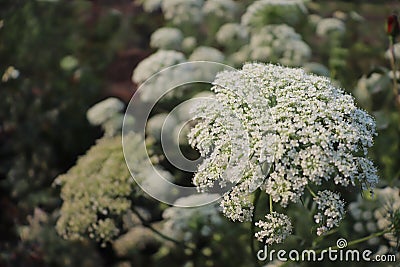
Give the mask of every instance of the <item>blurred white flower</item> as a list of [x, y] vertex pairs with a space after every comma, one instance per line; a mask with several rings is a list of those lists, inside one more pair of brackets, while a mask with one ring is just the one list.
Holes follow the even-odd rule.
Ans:
[[105, 123], [110, 119], [116, 115], [121, 111], [122, 111], [125, 105], [122, 101], [116, 98], [112, 97], [110, 97], [96, 104], [90, 108], [87, 112], [87, 118], [89, 122], [93, 125], [101, 125]]
[[146, 129], [146, 134], [147, 134], [152, 137], [157, 141], [161, 141], [161, 134], [162, 130], [171, 133], [178, 124], [178, 122], [176, 118], [172, 115], [171, 114], [167, 121], [168, 113], [161, 113], [151, 117], [147, 122]]
[[239, 47], [246, 43], [248, 43], [247, 42], [249, 38], [249, 34], [247, 29], [248, 28], [236, 23], [228, 23], [221, 26], [216, 35], [216, 39], [218, 43], [226, 47]]
[[[223, 53], [217, 49], [212, 47], [204, 46], [198, 46], [189, 57], [189, 61], [208, 61], [212, 62], [223, 63], [225, 59], [225, 57]], [[214, 80], [217, 73], [222, 70], [224, 66], [221, 64], [203, 64], [205, 65], [198, 64], [194, 74], [200, 80], [206, 80], [210, 81]]]
[[[354, 227], [359, 226], [355, 230], [363, 235], [376, 233], [377, 230], [381, 231], [386, 230], [393, 230], [391, 231], [383, 235], [386, 240], [385, 247], [389, 246], [396, 247], [398, 241], [393, 231], [397, 229], [391, 229], [393, 226], [393, 215], [400, 210], [400, 200], [399, 189], [396, 187], [390, 187], [388, 186], [384, 188], [378, 188], [374, 190], [374, 195], [372, 196], [363, 197], [359, 196], [356, 201], [349, 204], [349, 212], [355, 221]], [[372, 243], [377, 244], [382, 243], [382, 240], [372, 240]]]
[[238, 51], [231, 54], [228, 58], [228, 62], [234, 65], [234, 66], [238, 66], [241, 67], [245, 62], [249, 61], [250, 57], [251, 49], [249, 45], [243, 45]]
[[133, 82], [138, 83], [142, 83], [156, 73], [163, 69], [176, 64], [181, 63], [186, 61], [185, 56], [181, 53], [176, 51], [170, 50], [160, 50], [145, 59], [138, 64], [133, 73], [132, 78]]
[[152, 12], [160, 8], [163, 0], [138, 0], [138, 3], [142, 5], [143, 9], [147, 12]]
[[233, 21], [238, 10], [237, 3], [231, 0], [207, 0], [204, 5], [203, 8], [203, 12], [207, 15], [213, 15], [220, 18], [224, 19], [226, 21]]
[[284, 214], [279, 213], [275, 212], [270, 213], [265, 216], [265, 221], [260, 221], [254, 224], [258, 227], [262, 228], [262, 230], [256, 233], [255, 236], [259, 241], [264, 241], [266, 244], [281, 243], [291, 234], [292, 230], [292, 226], [289, 217]]
[[241, 18], [241, 22], [243, 25], [251, 27], [253, 29], [257, 29], [269, 24], [278, 24], [283, 23], [291, 25], [297, 24], [307, 12], [305, 5], [303, 0], [258, 0], [251, 4], [247, 9], [245, 13]]
[[201, 22], [203, 18], [202, 14], [203, 0], [163, 0], [162, 3], [162, 10], [164, 14], [165, 19], [172, 21], [175, 25], [190, 24], [197, 24]]
[[223, 53], [217, 49], [213, 47], [203, 46], [198, 46], [189, 57], [189, 61], [206, 61], [219, 62], [223, 62], [225, 57]]
[[191, 53], [196, 48], [197, 42], [196, 38], [192, 36], [191, 36], [184, 38], [182, 42], [182, 50], [188, 53]]
[[[356, 98], [360, 104], [364, 107], [369, 109], [372, 108], [372, 100], [375, 94], [381, 92], [387, 88], [391, 87], [391, 80], [388, 75], [384, 75], [380, 73], [373, 73], [369, 75], [363, 75], [358, 81], [356, 87], [353, 91]], [[379, 127], [379, 120], [378, 122], [377, 121]]]
[[319, 21], [316, 27], [316, 34], [319, 36], [328, 36], [331, 34], [335, 33], [342, 34], [346, 31], [346, 27], [343, 21], [340, 20], [335, 18], [324, 18]]
[[183, 35], [181, 31], [176, 28], [164, 27], [157, 30], [151, 35], [150, 46], [154, 48], [169, 50], [179, 50], [181, 47], [183, 39]]
[[299, 66], [306, 62], [311, 56], [311, 48], [302, 40], [300, 35], [296, 33], [293, 28], [284, 24], [280, 25], [269, 25], [262, 28], [258, 31], [252, 34], [250, 42], [250, 58], [253, 60], [276, 63], [280, 63], [287, 66]]
[[[396, 60], [399, 60], [400, 58], [400, 43], [395, 43], [393, 47], [394, 48], [394, 52]], [[390, 59], [392, 56], [392, 54], [389, 48], [385, 53], [385, 58]]]
[[11, 79], [17, 79], [19, 76], [20, 72], [13, 66], [9, 66], [3, 74], [2, 77], [2, 82], [6, 82]]
[[317, 205], [319, 211], [314, 217], [315, 222], [320, 226], [317, 229], [317, 235], [321, 235], [325, 233], [335, 227], [339, 226], [340, 221], [343, 219], [345, 211], [344, 210], [344, 203], [341, 199], [339, 194], [332, 192], [328, 190], [319, 191], [314, 199]]
[[322, 17], [316, 14], [310, 14], [308, 17], [308, 21], [313, 28], [317, 28], [316, 27], [321, 19], [322, 19]]
[[312, 73], [317, 75], [322, 76], [330, 77], [330, 73], [328, 68], [325, 66], [319, 63], [315, 62], [308, 62], [303, 65], [304, 70], [308, 73]]

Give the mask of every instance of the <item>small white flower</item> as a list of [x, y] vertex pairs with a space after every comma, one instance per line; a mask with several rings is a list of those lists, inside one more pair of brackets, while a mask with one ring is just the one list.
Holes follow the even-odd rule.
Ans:
[[196, 24], [201, 22], [203, 18], [201, 10], [202, 10], [204, 0], [163, 0], [162, 3], [162, 10], [164, 14], [165, 19], [172, 21], [176, 25], [181, 25], [187, 23], [192, 24]]
[[152, 12], [160, 8], [161, 6], [162, 0], [138, 0], [138, 4], [139, 2], [143, 7], [143, 9], [147, 12]]
[[150, 46], [154, 48], [164, 49], [167, 50], [171, 49], [172, 50], [179, 50], [181, 47], [183, 39], [183, 35], [181, 31], [176, 28], [164, 27], [157, 30], [151, 35]]
[[241, 19], [241, 23], [246, 26], [253, 28], [259, 28], [269, 24], [274, 24], [285, 23], [291, 25], [298, 23], [302, 17], [307, 13], [303, 0], [258, 0], [253, 3], [249, 6], [244, 14]]
[[229, 47], [239, 47], [244, 44], [248, 41], [249, 35], [247, 28], [239, 24], [235, 23], [228, 23], [221, 26], [216, 35], [216, 39], [218, 43], [224, 46]]
[[222, 52], [217, 49], [213, 47], [203, 46], [198, 46], [189, 57], [189, 61], [204, 61], [223, 62], [224, 60], [224, 55]]
[[197, 42], [196, 38], [192, 36], [191, 36], [184, 38], [182, 42], [182, 47], [183, 51], [190, 53], [196, 48]]
[[133, 82], [138, 83], [142, 83], [156, 73], [167, 67], [180, 63], [187, 61], [185, 57], [182, 53], [176, 51], [170, 50], [160, 50], [145, 59], [138, 64], [133, 73], [132, 78]]
[[289, 217], [284, 214], [279, 213], [275, 212], [270, 213], [265, 216], [265, 221], [260, 221], [254, 224], [258, 227], [262, 228], [262, 230], [256, 233], [255, 236], [260, 242], [264, 241], [266, 244], [281, 243], [291, 234], [292, 230], [292, 226]]
[[105, 123], [106, 122], [121, 111], [124, 107], [124, 103], [120, 100], [116, 98], [112, 97], [111, 97], [96, 104], [87, 111], [87, 118], [89, 122], [93, 125], [100, 125]]
[[[189, 57], [188, 61], [208, 61], [213, 62], [224, 63], [225, 57], [223, 53], [217, 49], [213, 47], [203, 46], [198, 46], [192, 53]], [[197, 77], [207, 80], [211, 81], [215, 79], [217, 73], [223, 69], [223, 65], [215, 64], [216, 65], [205, 64], [203, 65], [199, 64], [196, 69], [196, 73], [192, 73]]]
[[251, 49], [250, 58], [253, 60], [276, 63], [280, 63], [287, 66], [299, 66], [306, 62], [311, 56], [311, 48], [302, 40], [300, 35], [291, 27], [284, 24], [278, 25], [268, 25], [253, 33], [250, 42], [250, 51]]
[[340, 195], [332, 192], [328, 190], [319, 191], [316, 197], [313, 198], [316, 203], [319, 211], [314, 217], [315, 222], [321, 226], [317, 228], [317, 235], [321, 235], [325, 233], [334, 227], [340, 226], [338, 225], [343, 218], [345, 212], [344, 209], [344, 202], [340, 199]]
[[203, 12], [207, 15], [213, 15], [222, 19], [230, 21], [234, 19], [238, 9], [237, 3], [231, 0], [207, 0], [204, 5], [203, 8]]
[[16, 79], [18, 78], [20, 73], [18, 69], [17, 69], [13, 66], [9, 66], [4, 73], [2, 77], [2, 82], [6, 82], [11, 79]]
[[324, 18], [326, 19], [321, 19], [318, 23], [316, 27], [316, 34], [319, 36], [327, 36], [333, 33], [337, 33], [342, 34], [346, 31], [346, 28], [344, 22], [338, 19], [334, 18]]
[[[400, 43], [395, 43], [393, 47], [396, 60], [399, 60], [400, 58]], [[391, 50], [389, 48], [385, 53], [385, 57], [388, 59], [390, 59], [392, 56]]]

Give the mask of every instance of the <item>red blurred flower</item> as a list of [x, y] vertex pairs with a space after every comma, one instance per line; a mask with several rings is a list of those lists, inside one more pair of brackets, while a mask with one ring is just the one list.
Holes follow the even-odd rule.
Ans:
[[392, 15], [387, 18], [387, 31], [388, 35], [392, 36], [394, 39], [400, 32], [400, 28], [398, 19], [396, 15]]

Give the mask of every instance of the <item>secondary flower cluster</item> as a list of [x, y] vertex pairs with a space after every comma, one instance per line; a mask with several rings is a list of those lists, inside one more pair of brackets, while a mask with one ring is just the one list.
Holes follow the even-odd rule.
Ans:
[[261, 27], [268, 24], [273, 23], [287, 23], [291, 25], [297, 24], [307, 12], [306, 8], [303, 0], [260, 0], [256, 1], [247, 8], [246, 13], [242, 17], [241, 21], [243, 25], [250, 26], [254, 28]]
[[[229, 219], [241, 221], [250, 220], [253, 210], [251, 194], [255, 189], [260, 188], [271, 197], [272, 201], [285, 207], [291, 202], [298, 202], [307, 185], [320, 186], [325, 183], [347, 186], [359, 184], [363, 189], [374, 188], [378, 180], [375, 167], [367, 157], [367, 149], [372, 145], [375, 132], [375, 123], [371, 116], [356, 107], [353, 98], [331, 84], [327, 78], [307, 74], [301, 69], [293, 69], [270, 64], [248, 63], [240, 71], [226, 71], [218, 74], [212, 89], [216, 94], [214, 101], [205, 102], [196, 107], [193, 112], [200, 120], [189, 135], [189, 141], [205, 158], [194, 177], [194, 182], [199, 190], [206, 190], [218, 183], [222, 186], [237, 183], [230, 192], [224, 194], [221, 204], [223, 212]], [[337, 225], [342, 217], [343, 204], [336, 194], [323, 190], [315, 200], [321, 207], [340, 208], [339, 214], [327, 213], [325, 218], [317, 221], [325, 224], [326, 229]], [[324, 232], [325, 227], [318, 232]]]
[[263, 229], [254, 236], [260, 241], [264, 241], [267, 244], [277, 243], [281, 243], [291, 234], [292, 230], [292, 226], [289, 217], [285, 215], [275, 212], [270, 213], [265, 216], [266, 220], [257, 222], [255, 225]]
[[251, 60], [276, 62], [288, 66], [299, 66], [308, 61], [311, 56], [311, 49], [302, 39], [300, 34], [296, 33], [293, 28], [285, 24], [281, 24], [277, 25], [268, 25], [262, 28], [258, 31], [252, 34], [249, 46], [250, 50], [250, 56]]
[[319, 191], [317, 196], [314, 199], [318, 206], [319, 211], [314, 217], [315, 222], [321, 226], [317, 228], [317, 234], [321, 235], [336, 226], [339, 226], [340, 221], [343, 219], [344, 211], [344, 202], [340, 199], [340, 195], [332, 192], [328, 190]]

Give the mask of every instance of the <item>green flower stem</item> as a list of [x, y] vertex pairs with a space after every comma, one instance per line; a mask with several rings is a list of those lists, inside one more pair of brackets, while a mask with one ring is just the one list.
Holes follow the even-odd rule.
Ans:
[[310, 193], [314, 198], [317, 197], [317, 196], [311, 188], [307, 185], [307, 188]]
[[394, 40], [393, 36], [389, 36], [389, 46], [390, 54], [391, 56], [389, 57], [391, 66], [393, 73], [393, 91], [395, 99], [396, 106], [400, 109], [400, 105], [398, 97], [398, 89], [397, 78], [397, 74], [396, 57], [394, 47]]
[[270, 214], [274, 213], [273, 212], [273, 204], [272, 197], [273, 196], [269, 195], [269, 204]]
[[[386, 233], [390, 232], [390, 230], [383, 230], [385, 231], [378, 232], [365, 237], [348, 242], [346, 247], [347, 247], [360, 243], [364, 242], [375, 237], [378, 237], [384, 235]], [[317, 254], [321, 253], [324, 250], [328, 250], [329, 248], [330, 247], [322, 249], [316, 251]], [[334, 250], [339, 248], [337, 247], [339, 246], [335, 246], [330, 248]]]
[[320, 243], [324, 238], [337, 232], [339, 230], [336, 228], [334, 229], [332, 229], [325, 233], [324, 234], [324, 235], [319, 236], [316, 238], [315, 239], [312, 243], [312, 247], [316, 247], [318, 243]]
[[144, 227], [148, 228], [149, 229], [157, 235], [164, 239], [172, 242], [179, 246], [183, 247], [184, 248], [189, 249], [193, 251], [195, 250], [195, 248], [186, 244], [183, 242], [177, 240], [162, 233], [158, 230], [156, 229], [148, 222], [146, 220], [137, 210], [133, 208], [132, 211], [137, 215]]

